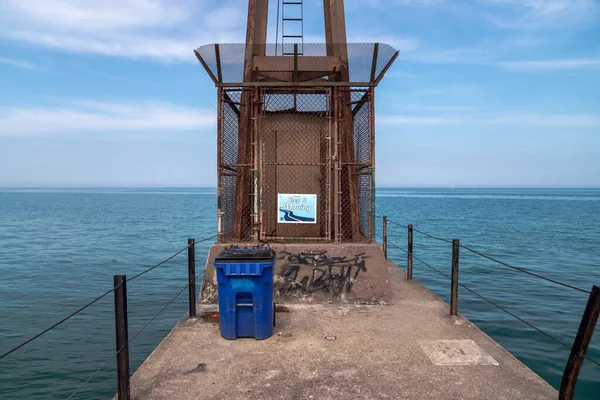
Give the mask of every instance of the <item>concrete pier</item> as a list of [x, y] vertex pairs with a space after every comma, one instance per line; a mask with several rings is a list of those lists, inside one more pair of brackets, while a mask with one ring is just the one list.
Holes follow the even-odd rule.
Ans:
[[230, 341], [221, 338], [218, 323], [213, 314], [217, 309], [214, 304], [198, 305], [198, 320], [181, 320], [132, 377], [132, 399], [416, 399], [557, 399], [557, 391], [470, 322], [462, 316], [449, 317], [449, 306], [416, 281], [406, 281], [404, 272], [390, 261], [382, 262], [389, 272], [389, 302], [378, 304], [293, 302], [279, 306], [275, 335], [267, 340], [241, 339]]

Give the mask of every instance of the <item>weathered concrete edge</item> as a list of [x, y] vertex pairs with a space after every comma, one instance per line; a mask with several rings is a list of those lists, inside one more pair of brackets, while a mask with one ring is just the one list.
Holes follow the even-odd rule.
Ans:
[[[546, 386], [558, 395], [558, 391], [534, 371], [522, 362], [505, 348], [496, 342], [493, 338], [483, 331], [475, 324], [468, 319], [463, 314], [459, 313], [458, 317], [450, 317], [456, 320], [460, 319], [465, 322], [469, 323], [471, 327], [476, 329], [482, 335], [489, 339], [490, 343], [496, 346], [498, 350], [504, 353], [519, 365], [523, 370], [528, 372], [538, 380], [540, 384]], [[178, 328], [183, 325], [193, 321], [189, 321], [189, 312], [185, 312], [187, 313], [177, 322], [173, 328], [161, 341], [138, 368], [131, 377], [132, 380], [140, 368], [146, 363], [152, 360], [155, 355], [168, 338], [173, 335]], [[425, 286], [417, 280], [413, 279], [411, 284], [418, 287], [418, 290], [425, 292], [433, 299], [449, 309], [449, 305]], [[406, 273], [404, 269], [398, 266], [394, 261], [387, 259], [387, 267], [390, 274], [390, 283], [392, 280], [392, 275], [396, 275], [395, 279], [403, 279], [397, 275]], [[216, 310], [216, 305], [212, 304], [198, 304], [196, 309], [207, 311], [211, 310]], [[301, 308], [306, 308], [324, 306], [323, 304], [316, 304], [312, 305], [302, 305]], [[356, 305], [348, 304], [350, 305], [326, 305], [333, 307], [356, 307]], [[369, 307], [386, 307], [386, 305], [370, 305]], [[295, 305], [289, 305], [290, 308], [295, 308]], [[118, 397], [115, 395], [115, 399]]]

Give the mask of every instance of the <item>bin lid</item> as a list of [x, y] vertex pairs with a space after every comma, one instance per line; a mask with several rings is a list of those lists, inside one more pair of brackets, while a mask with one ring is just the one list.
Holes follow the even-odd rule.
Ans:
[[215, 262], [270, 262], [274, 261], [275, 257], [275, 251], [270, 248], [246, 247], [231, 247], [224, 250], [215, 257]]

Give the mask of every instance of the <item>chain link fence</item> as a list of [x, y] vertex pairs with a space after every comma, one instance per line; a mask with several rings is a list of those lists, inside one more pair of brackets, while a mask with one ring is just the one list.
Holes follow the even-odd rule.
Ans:
[[[369, 88], [349, 88], [262, 89], [220, 88], [219, 121], [219, 232], [221, 241], [278, 240], [370, 241], [374, 239], [374, 173], [373, 90]], [[281, 223], [279, 198], [280, 194], [305, 194], [316, 195], [316, 219], [310, 223]]]
[[[329, 91], [324, 89], [274, 93], [265, 89], [263, 96], [264, 105], [261, 109], [261, 169], [262, 231], [266, 239], [300, 239], [325, 240], [329, 239], [329, 214], [330, 194], [327, 189], [330, 177], [328, 173], [329, 151]], [[296, 194], [316, 194], [316, 220], [312, 223], [281, 223], [280, 213], [282, 213], [278, 199], [278, 194]]]
[[357, 182], [357, 194], [359, 218], [359, 229], [362, 240], [375, 240], [375, 154], [374, 131], [374, 94], [372, 89], [351, 91], [351, 95], [353, 122], [355, 167], [355, 178]]
[[305, 43], [300, 51], [290, 56], [288, 49], [272, 44], [256, 44], [249, 48], [244, 44], [213, 44], [200, 47], [194, 52], [219, 90], [218, 157], [218, 223], [219, 241], [299, 240], [347, 242], [374, 241], [375, 224], [374, 103], [374, 89], [399, 53], [390, 46], [378, 43], [349, 43], [337, 48], [338, 54], [333, 57], [332, 44]]

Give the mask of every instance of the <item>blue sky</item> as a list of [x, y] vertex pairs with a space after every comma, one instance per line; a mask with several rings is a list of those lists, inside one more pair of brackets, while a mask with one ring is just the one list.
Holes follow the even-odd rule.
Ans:
[[[377, 90], [377, 184], [386, 187], [457, 186], [600, 187], [600, 0], [346, 0], [348, 40], [354, 42], [387, 42], [402, 52]], [[191, 51], [199, 45], [216, 42], [244, 42], [247, 0], [0, 0], [0, 186], [215, 186], [215, 88]], [[305, 41], [323, 42], [322, 0], [305, 0]], [[274, 27], [276, 1], [272, 1], [270, 27]], [[271, 28], [268, 40], [275, 41], [275, 31]]]

